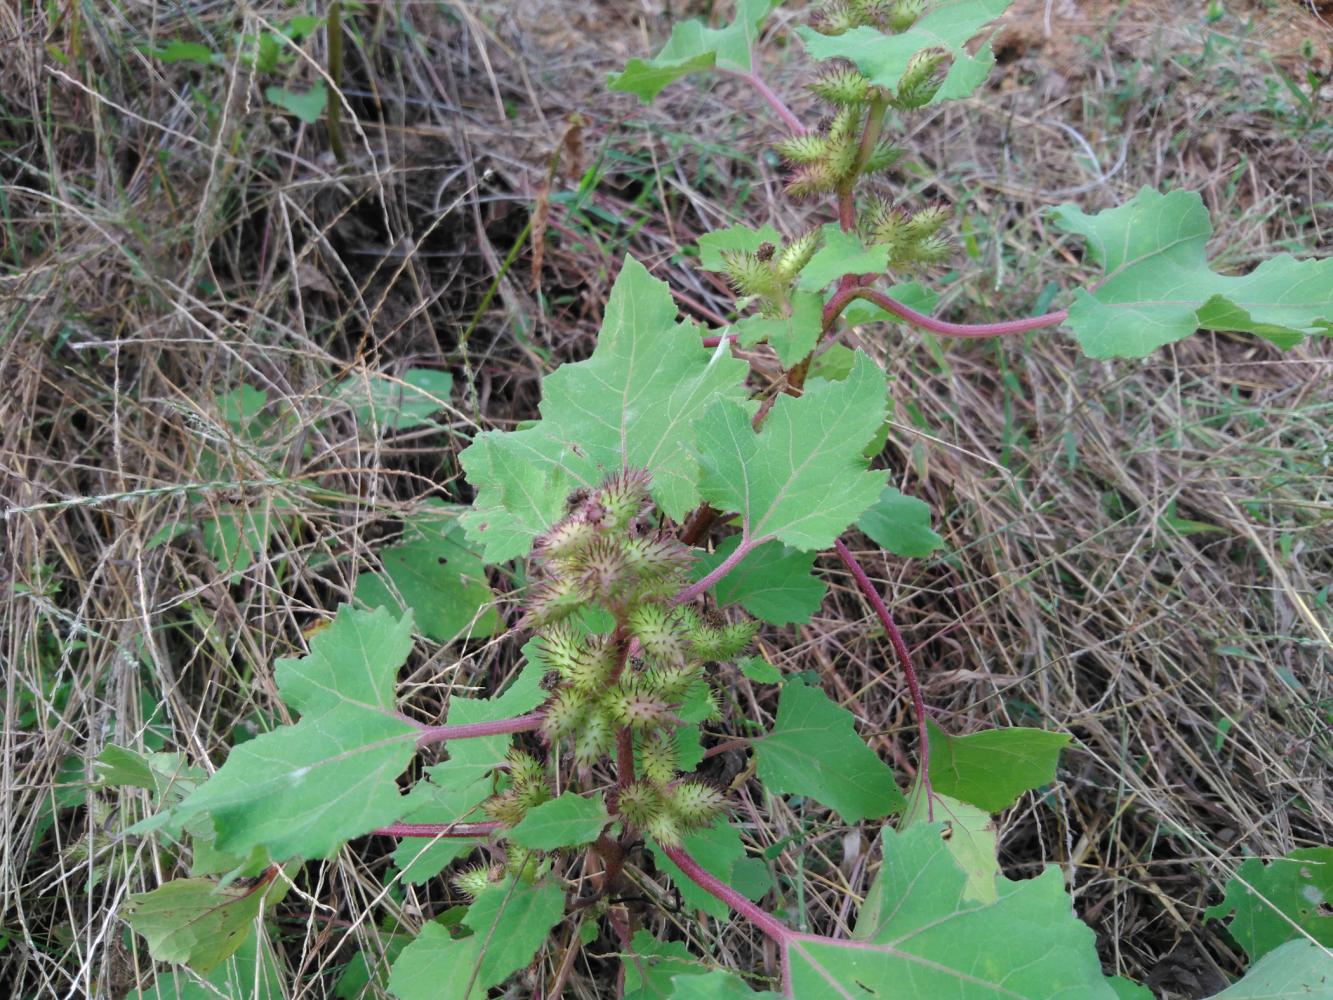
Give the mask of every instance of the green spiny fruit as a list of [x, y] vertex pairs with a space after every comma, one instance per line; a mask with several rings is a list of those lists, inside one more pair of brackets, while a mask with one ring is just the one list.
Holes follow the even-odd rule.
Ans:
[[891, 5], [890, 0], [850, 0], [851, 9], [864, 25], [874, 25], [888, 15]]
[[623, 552], [626, 563], [641, 579], [659, 578], [684, 571], [694, 559], [689, 549], [673, 537], [667, 536], [629, 538], [623, 545]]
[[568, 518], [556, 524], [545, 534], [539, 537], [534, 544], [535, 549], [542, 558], [549, 560], [575, 559], [596, 536], [596, 529], [584, 519]]
[[839, 68], [827, 73], [808, 87], [818, 97], [830, 103], [841, 105], [860, 105], [868, 99], [871, 87], [870, 81], [855, 69], [849, 68]]
[[575, 691], [594, 694], [602, 690], [616, 667], [617, 659], [617, 649], [609, 636], [588, 636], [578, 657], [568, 670], [561, 673]]
[[870, 242], [876, 245], [889, 247], [893, 253], [908, 243], [906, 213], [886, 199], [877, 199], [870, 204], [865, 214], [867, 233]]
[[949, 55], [943, 48], [930, 48], [918, 52], [910, 59], [901, 79], [894, 102], [897, 107], [903, 110], [917, 109], [929, 104], [943, 83]]
[[734, 289], [741, 295], [767, 297], [776, 293], [779, 289], [772, 269], [768, 262], [762, 260], [754, 253], [747, 251], [722, 251], [721, 255], [725, 272]]
[[579, 610], [587, 603], [588, 599], [576, 582], [565, 576], [546, 581], [535, 589], [529, 599], [527, 612], [520, 626], [538, 628], [558, 623]]
[[574, 757], [576, 765], [581, 768], [591, 767], [610, 753], [614, 746], [615, 737], [613, 722], [608, 717], [608, 713], [600, 707], [590, 713], [575, 734], [574, 741]]
[[826, 131], [831, 149], [831, 156], [835, 152], [831, 147], [847, 142], [857, 143], [859, 136], [862, 114], [861, 109], [856, 107], [842, 107], [833, 116]]
[[860, 26], [859, 20], [849, 6], [841, 2], [833, 2], [816, 9], [812, 18], [812, 25], [818, 32], [827, 36], [833, 36], [840, 35], [853, 28]]
[[538, 650], [542, 663], [550, 670], [554, 670], [560, 673], [562, 677], [568, 676], [585, 652], [585, 646], [582, 638], [570, 626], [563, 624], [557, 624], [544, 629], [538, 636]]
[[664, 730], [656, 730], [643, 735], [638, 746], [641, 773], [646, 780], [660, 786], [664, 786], [672, 780], [679, 768], [679, 759], [674, 737]]
[[798, 199], [807, 199], [834, 191], [838, 183], [838, 178], [825, 161], [802, 166], [792, 173], [785, 188], [789, 196]]
[[725, 804], [724, 796], [717, 788], [699, 781], [685, 781], [672, 787], [668, 793], [670, 810], [681, 826], [687, 830], [696, 829], [710, 824], [723, 809]]
[[913, 262], [926, 265], [938, 264], [947, 260], [953, 254], [953, 243], [946, 234], [936, 234], [914, 245], [911, 250], [911, 258]]
[[620, 791], [617, 809], [618, 813], [635, 826], [646, 827], [654, 817], [665, 812], [667, 807], [662, 793], [658, 787], [646, 781], [636, 781]]
[[933, 204], [915, 212], [906, 223], [905, 234], [908, 240], [918, 242], [935, 235], [948, 220], [951, 213], [948, 207], [940, 204]]
[[491, 884], [491, 872], [489, 867], [484, 865], [475, 865], [467, 868], [454, 875], [451, 881], [454, 887], [461, 893], [474, 899]]
[[525, 790], [535, 785], [546, 785], [548, 777], [545, 765], [531, 754], [515, 748], [511, 749], [507, 757], [507, 766], [512, 785], [517, 789]]
[[639, 730], [662, 724], [672, 707], [664, 698], [654, 692], [639, 677], [622, 677], [621, 681], [607, 694], [604, 703], [617, 724]]
[[890, 139], [880, 139], [863, 167], [863, 173], [871, 174], [887, 170], [896, 164], [903, 155], [903, 150], [894, 145]]
[[775, 144], [775, 150], [787, 161], [800, 164], [817, 162], [827, 154], [827, 140], [817, 132], [807, 132], [802, 134], [786, 137]]
[[925, 11], [927, 4], [926, 0], [897, 0], [887, 16], [887, 26], [896, 34], [907, 30], [920, 18]]
[[624, 470], [611, 477], [600, 489], [598, 499], [605, 511], [605, 528], [618, 532], [624, 531], [634, 519], [642, 513], [649, 502], [650, 474], [645, 470]]
[[658, 604], [640, 604], [628, 615], [627, 626], [630, 634], [639, 641], [645, 654], [652, 659], [667, 664], [684, 662], [686, 647], [676, 616], [668, 609]]
[[791, 240], [777, 255], [774, 262], [775, 269], [780, 279], [785, 283], [790, 283], [806, 265], [817, 250], [819, 242], [819, 230], [813, 230]]
[[508, 826], [513, 826], [521, 822], [529, 807], [525, 799], [515, 789], [511, 788], [502, 793], [489, 799], [483, 803], [483, 809], [492, 819], [497, 820]]
[[826, 163], [831, 174], [841, 181], [846, 181], [853, 176], [859, 154], [859, 143], [854, 139], [849, 137], [831, 145], [831, 151]]
[[582, 726], [589, 715], [590, 705], [587, 695], [572, 691], [560, 691], [546, 704], [541, 727], [541, 733], [550, 744], [562, 738], [572, 734]]
[[511, 849], [506, 859], [505, 864], [506, 871], [512, 876], [526, 884], [531, 884], [536, 881], [541, 873], [542, 863], [537, 854], [530, 851], [516, 851]]
[[619, 538], [603, 536], [594, 540], [585, 550], [578, 567], [578, 586], [589, 601], [600, 601], [613, 598], [624, 586], [630, 570]]
[[665, 809], [650, 817], [647, 822], [643, 825], [646, 833], [660, 844], [669, 847], [679, 846], [684, 832], [677, 818], [669, 810]]

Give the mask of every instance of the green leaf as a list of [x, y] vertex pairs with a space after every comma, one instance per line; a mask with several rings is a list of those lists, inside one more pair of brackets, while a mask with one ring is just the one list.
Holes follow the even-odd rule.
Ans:
[[283, 726], [232, 749], [223, 767], [174, 810], [177, 820], [208, 813], [212, 816], [220, 849], [242, 854], [261, 844], [275, 859], [328, 857], [348, 839], [399, 819], [406, 804], [395, 782], [413, 756], [418, 728], [399, 716], [394, 694], [396, 675], [411, 649], [411, 616], [398, 620], [385, 609], [365, 613], [343, 605], [333, 621], [313, 638], [307, 657], [277, 661], [276, 680], [284, 701], [302, 715], [298, 724]]
[[474, 934], [457, 940], [439, 923], [426, 923], [417, 939], [407, 946], [393, 966], [388, 990], [401, 1000], [478, 1000], [520, 968], [526, 966], [545, 942], [552, 928], [564, 915], [564, 892], [556, 882], [528, 885], [510, 880], [487, 887], [477, 898], [462, 921]]
[[[720, 605], [740, 604], [747, 612], [771, 624], [806, 623], [822, 604], [827, 588], [823, 581], [811, 574], [816, 553], [794, 550], [775, 541], [762, 544], [752, 551], [711, 589]], [[700, 579], [719, 565], [740, 543], [740, 536], [733, 536], [723, 541], [714, 552], [697, 560], [690, 572], [695, 580]]]
[[203, 522], [201, 529], [205, 551], [218, 569], [229, 574], [228, 582], [235, 582], [268, 551], [270, 535], [283, 519], [275, 512], [287, 507], [287, 502], [279, 498], [258, 510], [239, 505], [222, 505]]
[[278, 1000], [286, 997], [285, 980], [272, 945], [265, 932], [246, 936], [233, 955], [203, 978], [181, 969], [159, 974], [151, 985], [144, 990], [130, 993], [127, 1000]]
[[900, 833], [883, 829], [883, 864], [858, 917], [853, 941], [839, 941], [800, 935], [787, 946], [793, 996], [949, 997], [953, 1000], [992, 1000], [997, 997], [1115, 1000], [1100, 968], [1093, 931], [1076, 919], [1059, 870], [1051, 866], [1038, 878], [1018, 882], [997, 878], [997, 900], [990, 904], [968, 899], [969, 880], [942, 838], [943, 824], [921, 824]]
[[644, 103], [650, 102], [665, 87], [688, 74], [717, 67], [738, 72], [748, 72], [751, 68], [751, 51], [762, 24], [780, 0], [738, 0], [735, 20], [722, 29], [709, 28], [703, 21], [691, 20], [676, 24], [666, 46], [651, 60], [630, 59], [623, 72], [608, 79], [610, 90], [636, 94]]
[[737, 664], [742, 674], [749, 679], [757, 683], [771, 684], [780, 682], [783, 676], [781, 671], [761, 656], [750, 656], [742, 659]]
[[1124, 977], [1107, 977], [1107, 984], [1112, 990], [1117, 1000], [1155, 1000], [1154, 994], [1149, 988]]
[[799, 362], [813, 350], [819, 339], [822, 329], [823, 297], [815, 292], [795, 292], [790, 299], [791, 315], [779, 317], [752, 316], [740, 321], [734, 328], [742, 346], [751, 346], [766, 341], [772, 346], [783, 366], [788, 368]]
[[775, 725], [770, 733], [753, 741], [759, 778], [771, 793], [805, 795], [835, 810], [846, 823], [881, 817], [901, 809], [907, 803], [895, 783], [892, 771], [857, 735], [852, 714], [830, 700], [822, 691], [793, 681], [782, 688]]
[[321, 81], [316, 83], [309, 91], [293, 91], [283, 87], [271, 86], [265, 89], [265, 98], [307, 124], [313, 124], [317, 122], [327, 106], [328, 94], [325, 84]]
[[1023, 792], [1054, 782], [1060, 751], [1072, 741], [1070, 735], [1031, 728], [1006, 728], [986, 730], [963, 737], [950, 736], [928, 720], [930, 780], [935, 790], [994, 813], [1011, 806]]
[[1145, 186], [1130, 202], [1091, 217], [1069, 203], [1053, 210], [1058, 226], [1086, 238], [1088, 257], [1106, 270], [1106, 277], [1094, 292], [1078, 290], [1066, 324], [1073, 330], [1085, 353], [1094, 358], [1142, 357], [1199, 329], [1252, 332], [1282, 347], [1290, 347], [1308, 334], [1333, 334], [1333, 258], [1299, 260], [1287, 254], [1271, 257], [1246, 276], [1224, 276], [1213, 271], [1207, 262], [1206, 245], [1213, 232], [1208, 213], [1198, 193], [1177, 190], [1165, 196]]
[[699, 470], [691, 453], [692, 431], [703, 408], [717, 400], [744, 400], [747, 365], [724, 350], [705, 350], [695, 325], [675, 322], [677, 312], [666, 283], [653, 279], [638, 261], [628, 258], [611, 292], [596, 349], [588, 361], [565, 365], [543, 380], [542, 420], [521, 431], [482, 433], [459, 457], [477, 494], [473, 510], [462, 518], [470, 538], [485, 545], [485, 559], [492, 564], [527, 553], [535, 537], [563, 517], [566, 498], [577, 486], [597, 487], [606, 476], [623, 468], [647, 468], [653, 476], [652, 495], [668, 516], [679, 521], [699, 502]]
[[902, 819], [901, 829], [925, 823], [939, 823], [943, 825], [944, 841], [947, 849], [968, 879], [962, 898], [966, 902], [995, 903], [998, 899], [997, 877], [1000, 873], [997, 857], [997, 834], [990, 814], [966, 803], [938, 794], [932, 795], [933, 819], [918, 782], [909, 798], [909, 806]]
[[700, 256], [699, 266], [704, 270], [722, 273], [727, 267], [722, 256], [723, 251], [738, 251], [755, 252], [765, 243], [782, 244], [782, 235], [770, 225], [765, 224], [757, 230], [741, 225], [711, 231], [701, 236], [698, 241]]
[[275, 904], [286, 894], [287, 882], [280, 878], [253, 887], [221, 886], [212, 879], [188, 878], [166, 882], [150, 893], [129, 895], [121, 914], [134, 930], [147, 940], [153, 960], [188, 966], [201, 975], [207, 975], [233, 954], [250, 935], [265, 903]]
[[822, 227], [822, 245], [802, 270], [798, 278], [798, 287], [811, 292], [817, 291], [848, 274], [883, 274], [887, 268], [890, 249], [886, 246], [865, 247], [856, 233], [842, 231], [837, 224], [829, 223]]
[[1329, 1000], [1333, 997], [1333, 957], [1327, 949], [1307, 940], [1294, 940], [1286, 943], [1265, 955], [1252, 966], [1241, 980], [1214, 996], [1212, 1000]]
[[[485, 818], [477, 812], [479, 805], [494, 793], [492, 772], [505, 761], [514, 739], [510, 734], [447, 742], [448, 759], [426, 769], [427, 780], [416, 783], [408, 795], [403, 816], [404, 822], [438, 824], [479, 821]], [[491, 699], [472, 699], [454, 696], [450, 699], [445, 723], [455, 725], [494, 721], [528, 713], [544, 701], [548, 694], [539, 687], [544, 671], [540, 664], [529, 662], [518, 679], [501, 695]], [[445, 837], [437, 839], [401, 838], [392, 858], [401, 871], [402, 880], [411, 884], [423, 884], [459, 857], [474, 851], [480, 841], [465, 838]]]
[[423, 509], [408, 518], [401, 541], [380, 551], [383, 572], [368, 571], [358, 576], [355, 593], [357, 601], [371, 608], [383, 606], [400, 613], [405, 605], [412, 609], [419, 630], [439, 642], [449, 642], [465, 632], [469, 637], [490, 637], [502, 628], [501, 618], [493, 605], [495, 597], [487, 581], [484, 562], [463, 540], [464, 531], [456, 513], [464, 508], [451, 507], [438, 500], [429, 498]]
[[[682, 839], [682, 848], [706, 870], [724, 883], [737, 888], [734, 876], [738, 864], [746, 859], [746, 853], [737, 828], [724, 817], [720, 817], [709, 827], [684, 835]], [[718, 920], [729, 920], [730, 910], [726, 904], [699, 887], [676, 866], [656, 842], [650, 842], [658, 868], [669, 875], [680, 893], [681, 899], [688, 908], [703, 911]], [[768, 887], [760, 883], [752, 887], [762, 891], [749, 897], [754, 900], [767, 891]]]
[[754, 434], [747, 409], [732, 401], [717, 402], [696, 427], [702, 496], [721, 511], [741, 513], [744, 544], [755, 545], [775, 538], [800, 550], [825, 549], [883, 490], [885, 472], [868, 472], [861, 451], [879, 428], [884, 416], [885, 386], [883, 374], [869, 357], [859, 351], [851, 374], [842, 382], [810, 382], [801, 398], [780, 395], [760, 433]]
[[1288, 940], [1310, 938], [1326, 946], [1333, 946], [1333, 847], [1317, 847], [1296, 850], [1266, 863], [1256, 857], [1244, 861], [1226, 885], [1224, 899], [1205, 911], [1205, 917], [1220, 920], [1233, 916], [1227, 928], [1232, 937], [1247, 953], [1252, 961], [1274, 950]]
[[351, 407], [359, 426], [394, 431], [408, 430], [421, 426], [439, 426], [430, 416], [449, 406], [453, 381], [451, 373], [430, 369], [410, 369], [399, 379], [380, 372], [363, 372], [350, 375], [333, 389], [332, 396]]
[[906, 31], [889, 36], [871, 27], [858, 27], [836, 36], [824, 36], [810, 27], [796, 28], [810, 55], [817, 60], [848, 59], [875, 85], [896, 89], [912, 57], [921, 50], [940, 47], [948, 51], [953, 61], [944, 83], [930, 104], [968, 96], [984, 81], [995, 61], [988, 41], [974, 57], [965, 50], [964, 45], [1009, 7], [1011, 0], [953, 0], [936, 5]]
[[225, 60], [223, 55], [200, 43], [177, 40], [172, 40], [153, 52], [153, 57], [166, 64], [193, 63], [205, 66], [212, 66]]
[[571, 791], [531, 809], [518, 824], [508, 831], [507, 838], [511, 843], [534, 850], [551, 851], [565, 847], [574, 847], [589, 843], [596, 839], [609, 821], [609, 816], [600, 794], [586, 797]]
[[693, 955], [683, 941], [659, 941], [646, 930], [637, 930], [631, 940], [629, 950], [623, 962], [625, 970], [625, 1000], [659, 1000], [663, 997], [686, 996], [672, 991], [676, 978], [691, 979], [703, 976], [710, 969], [703, 960]]
[[876, 502], [858, 518], [856, 525], [862, 532], [887, 551], [903, 557], [925, 557], [944, 544], [942, 538], [931, 529], [930, 506], [917, 498], [905, 496], [895, 487], [886, 487]]

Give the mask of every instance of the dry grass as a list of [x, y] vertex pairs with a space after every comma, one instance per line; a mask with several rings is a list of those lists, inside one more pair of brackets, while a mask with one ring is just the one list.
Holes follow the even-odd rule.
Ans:
[[[357, 17], [345, 61], [344, 166], [332, 158], [325, 129], [278, 116], [244, 64], [163, 66], [142, 45], [182, 37], [231, 53], [236, 34], [262, 32], [292, 16], [284, 5], [95, 5], [0, 9], [0, 492], [5, 507], [0, 654], [6, 661], [0, 977], [19, 996], [119, 996], [150, 977], [151, 961], [114, 914], [122, 899], [178, 872], [150, 841], [113, 835], [144, 812], [139, 793], [89, 788], [87, 764], [105, 745], [179, 749], [201, 763], [277, 709], [271, 663], [338, 604], [406, 508], [426, 494], [466, 499], [455, 456], [478, 426], [506, 426], [534, 415], [540, 373], [587, 354], [618, 259], [634, 251], [701, 317], [732, 310], [730, 295], [680, 254], [699, 232], [735, 219], [770, 221], [794, 233], [824, 209], [784, 203], [779, 168], [757, 155], [769, 127], [738, 83], [678, 90], [646, 112], [601, 90], [602, 75], [661, 36], [666, 22], [635, 7], [527, 1], [375, 8]], [[1330, 793], [1331, 366], [1327, 344], [1280, 353], [1241, 337], [1198, 337], [1141, 364], [1089, 362], [1055, 333], [1001, 345], [930, 344], [914, 332], [864, 328], [857, 337], [893, 373], [898, 429], [883, 457], [905, 490], [930, 500], [949, 544], [946, 556], [912, 563], [865, 554], [916, 653], [934, 718], [956, 733], [991, 723], [1046, 725], [1078, 736], [1057, 788], [1003, 818], [1004, 862], [1017, 874], [1049, 861], [1066, 868], [1082, 915], [1098, 930], [1107, 969], [1147, 981], [1163, 996], [1198, 997], [1241, 968], [1236, 952], [1201, 912], [1238, 860], [1333, 839]], [[1139, 20], [1075, 46], [1074, 64], [1020, 45], [993, 92], [913, 123], [909, 142], [924, 171], [891, 180], [900, 196], [949, 199], [978, 247], [951, 271], [942, 309], [977, 321], [1029, 311], [1051, 282], [1069, 288], [1088, 276], [1039, 211], [1063, 199], [1103, 208], [1148, 182], [1201, 189], [1219, 227], [1214, 249], [1238, 269], [1281, 249], [1330, 252], [1333, 200], [1327, 89], [1308, 119], [1288, 100], [1238, 17], [1222, 20], [1206, 60], [1197, 14]], [[392, 889], [385, 842], [367, 840], [306, 871], [280, 912], [292, 996], [323, 996], [357, 949], [383, 963], [385, 913], [414, 924], [450, 903], [448, 885]], [[831, 559], [832, 595], [811, 625], [762, 640], [774, 663], [819, 673], [888, 756], [912, 770], [914, 730], [899, 678], [872, 620]], [[844, 927], [874, 871], [876, 853], [811, 809], [766, 803], [747, 785], [738, 815], [755, 847], [795, 838], [774, 862], [777, 875], [812, 880], [780, 902], [815, 927]], [[330, 388], [346, 375], [413, 368], [451, 370], [459, 387], [442, 429], [385, 435], [360, 430]], [[503, 642], [439, 646], [423, 640], [410, 690], [428, 712], [456, 685], [494, 687], [516, 660]], [[579, 197], [569, 150], [554, 188], [539, 294], [532, 291], [520, 234], [572, 111], [587, 116], [582, 165], [601, 164], [597, 189]], [[690, 939], [697, 952], [771, 970], [772, 956], [743, 929], [646, 908], [646, 925]], [[206, 531], [239, 509], [272, 521], [272, 541], [243, 572], [220, 569], [203, 551]], [[251, 439], [229, 423], [220, 397], [244, 385], [267, 393], [270, 431]], [[575, 967], [572, 995], [608, 995], [604, 935]], [[796, 54], [770, 48], [766, 73], [801, 109]], [[325, 70], [324, 41], [313, 37], [284, 71], [300, 87]], [[767, 721], [773, 697], [737, 676], [731, 689], [744, 712]]]

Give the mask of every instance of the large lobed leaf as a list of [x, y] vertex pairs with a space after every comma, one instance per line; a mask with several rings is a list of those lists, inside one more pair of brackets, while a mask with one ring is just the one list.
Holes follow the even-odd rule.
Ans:
[[883, 865], [866, 898], [851, 942], [796, 935], [787, 947], [793, 997], [947, 997], [951, 1000], [996, 1000], [1001, 997], [1034, 1000], [1115, 1000], [1101, 971], [1092, 930], [1076, 918], [1059, 871], [1051, 867], [1037, 878], [1017, 883], [999, 875], [993, 856], [990, 861], [995, 882], [994, 902], [976, 898], [975, 874], [964, 870], [942, 836], [944, 823], [914, 825], [901, 833], [883, 830]]
[[686, 75], [717, 67], [738, 72], [748, 72], [751, 68], [751, 51], [763, 22], [780, 0], [738, 0], [735, 19], [728, 25], [719, 29], [709, 28], [703, 21], [691, 20], [676, 24], [666, 45], [652, 60], [630, 59], [621, 73], [611, 77], [608, 82], [610, 89], [635, 94], [645, 103], [650, 102], [665, 87]]
[[796, 29], [811, 56], [817, 60], [848, 59], [875, 85], [896, 89], [912, 57], [921, 50], [943, 48], [952, 56], [952, 65], [943, 84], [931, 104], [968, 96], [984, 81], [995, 61], [988, 42], [973, 56], [966, 51], [965, 44], [1009, 7], [1011, 0], [945, 0], [930, 6], [929, 11], [905, 32], [889, 35], [869, 27], [858, 27], [837, 36], [826, 36], [806, 26]]
[[1204, 911], [1206, 917], [1217, 919], [1233, 917], [1226, 929], [1253, 961], [1274, 950], [1286, 942], [1307, 937], [1322, 945], [1333, 947], [1333, 847], [1296, 849], [1287, 855], [1267, 862], [1254, 858], [1245, 860], [1226, 884], [1224, 900]]
[[903, 808], [905, 800], [894, 781], [893, 772], [857, 735], [852, 714], [829, 699], [822, 690], [794, 682], [783, 687], [773, 730], [753, 743], [759, 778], [770, 792], [805, 795], [835, 810], [847, 824], [870, 818], [878, 818]]
[[1214, 996], [1211, 1000], [1333, 1000], [1333, 953], [1316, 943], [1306, 940], [1292, 940], [1280, 946], [1257, 961], [1238, 982]]
[[1159, 347], [1183, 339], [1199, 329], [1253, 333], [1286, 348], [1308, 335], [1333, 333], [1333, 258], [1298, 260], [1285, 253], [1266, 260], [1246, 276], [1226, 276], [1213, 271], [1207, 262], [1206, 245], [1213, 232], [1208, 214], [1198, 193], [1177, 190], [1165, 195], [1146, 187], [1127, 203], [1091, 216], [1069, 203], [1053, 210], [1057, 225], [1086, 239], [1088, 256], [1106, 270], [1106, 277], [1094, 292], [1077, 291], [1067, 321], [1086, 354], [1094, 358], [1143, 357]]
[[404, 949], [392, 968], [388, 991], [401, 1000], [481, 1000], [494, 987], [530, 962], [564, 912], [564, 892], [555, 881], [531, 885], [510, 880], [492, 885], [481, 892], [464, 917], [463, 924], [472, 931], [471, 937], [455, 938], [439, 923], [426, 923], [418, 937]]
[[277, 685], [285, 703], [302, 716], [298, 724], [283, 726], [232, 749], [224, 766], [173, 810], [177, 821], [201, 814], [212, 815], [219, 849], [240, 855], [262, 845], [275, 859], [327, 857], [346, 840], [399, 818], [406, 804], [395, 783], [413, 755], [418, 728], [397, 713], [395, 679], [412, 646], [410, 615], [399, 620], [383, 608], [367, 613], [343, 605], [332, 622], [314, 637], [307, 657], [277, 661]]
[[759, 434], [753, 432], [748, 411], [735, 401], [717, 401], [696, 428], [702, 497], [722, 511], [741, 514], [745, 543], [752, 546], [773, 539], [805, 551], [827, 548], [854, 519], [875, 502], [884, 486], [885, 472], [868, 472], [862, 451], [884, 422], [885, 378], [875, 362], [858, 351], [850, 374], [841, 382], [813, 381], [801, 397], [779, 396]]
[[703, 408], [722, 399], [744, 412], [746, 364], [722, 350], [704, 350], [696, 326], [677, 322], [677, 311], [666, 284], [651, 277], [640, 262], [628, 258], [611, 292], [596, 349], [588, 361], [564, 365], [543, 380], [540, 422], [518, 432], [484, 432], [459, 457], [477, 495], [473, 510], [462, 519], [470, 537], [484, 545], [486, 561], [499, 562], [525, 554], [535, 538], [563, 516], [566, 497], [578, 486], [595, 487], [608, 475], [626, 468], [647, 468], [652, 475], [652, 496], [669, 516], [679, 520], [699, 502], [698, 468], [691, 452], [691, 429]]
[[488, 583], [483, 560], [465, 544], [457, 510], [433, 498], [407, 519], [402, 540], [379, 551], [382, 571], [366, 571], [357, 577], [355, 595], [358, 602], [372, 608], [385, 606], [400, 613], [405, 607], [411, 608], [417, 626], [424, 635], [441, 642], [449, 642], [465, 632], [470, 637], [489, 637], [501, 629], [501, 619], [493, 604], [495, 598]]

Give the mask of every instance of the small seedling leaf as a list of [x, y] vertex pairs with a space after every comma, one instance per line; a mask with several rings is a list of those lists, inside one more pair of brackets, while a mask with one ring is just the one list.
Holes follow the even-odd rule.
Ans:
[[895, 487], [886, 487], [876, 502], [858, 518], [856, 525], [862, 532], [887, 551], [903, 557], [926, 557], [944, 544], [942, 538], [931, 529], [930, 506], [917, 498], [905, 496]]
[[1224, 899], [1204, 912], [1206, 917], [1221, 920], [1231, 917], [1226, 929], [1253, 961], [1273, 951], [1285, 942], [1296, 939], [1311, 939], [1325, 946], [1333, 946], [1333, 847], [1296, 849], [1284, 857], [1265, 862], [1257, 857], [1245, 860], [1226, 884]]

